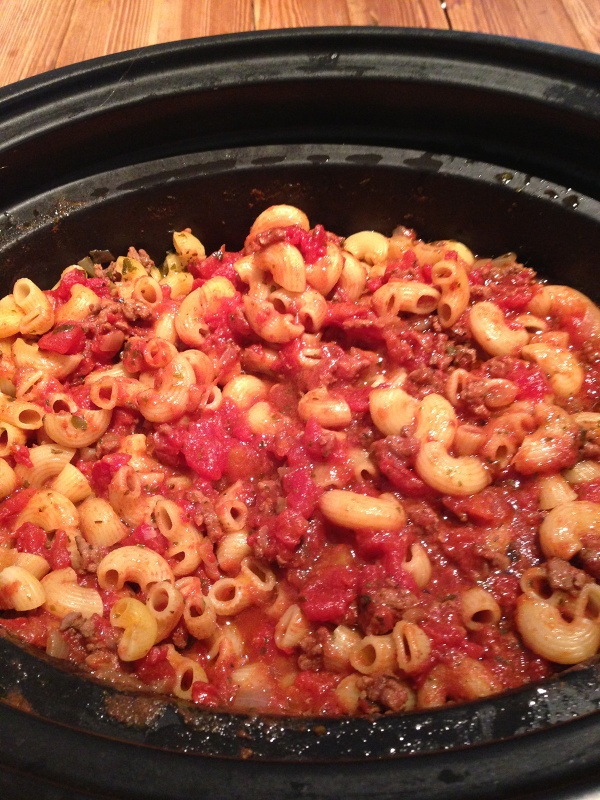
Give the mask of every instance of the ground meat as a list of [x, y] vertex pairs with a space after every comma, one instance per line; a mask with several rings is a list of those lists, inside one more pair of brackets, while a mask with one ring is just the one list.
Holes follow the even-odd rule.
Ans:
[[472, 347], [461, 344], [456, 344], [451, 346], [450, 352], [452, 356], [452, 362], [451, 366], [457, 368], [465, 369], [470, 371], [474, 369], [478, 359], [476, 350]]
[[420, 440], [408, 434], [404, 435], [400, 434], [398, 435], [390, 435], [374, 443], [373, 450], [375, 457], [381, 456], [384, 451], [399, 459], [410, 461], [415, 458], [419, 451], [420, 445]]
[[154, 312], [145, 303], [138, 301], [132, 299], [126, 303], [119, 302], [111, 299], [105, 299], [102, 303], [97, 319], [97, 327], [99, 329], [106, 325], [113, 328], [128, 333], [130, 329], [129, 323], [141, 320], [146, 321], [152, 318]]
[[444, 394], [447, 377], [446, 372], [441, 369], [425, 366], [421, 366], [416, 369], [408, 373], [405, 389], [408, 393], [414, 396], [418, 399], [422, 399], [426, 395], [433, 393]]
[[403, 505], [409, 521], [420, 529], [424, 534], [435, 535], [439, 528], [441, 523], [439, 515], [436, 512], [426, 501], [416, 499], [404, 498]]
[[471, 332], [464, 322], [465, 315], [462, 315], [454, 325], [449, 330], [454, 340], [453, 346], [456, 346], [456, 342], [465, 342], [471, 338]]
[[171, 639], [173, 643], [177, 649], [182, 650], [186, 647], [189, 641], [190, 635], [182, 622], [180, 622], [175, 628], [171, 634]]
[[116, 643], [115, 646], [115, 652], [101, 647], [91, 651], [85, 660], [86, 665], [92, 672], [97, 674], [102, 679], [114, 682], [118, 682], [124, 672], [120, 669], [120, 662], [116, 650]]
[[95, 545], [91, 545], [81, 536], [76, 536], [75, 540], [81, 559], [81, 568], [87, 572], [91, 573], [95, 573], [99, 564], [109, 551], [109, 548]]
[[300, 670], [321, 670], [324, 668], [323, 663], [323, 646], [329, 640], [330, 634], [326, 627], [319, 627], [315, 633], [311, 633], [304, 637], [299, 646], [302, 652], [298, 657], [298, 666]]
[[366, 635], [382, 635], [392, 631], [397, 621], [401, 619], [404, 611], [416, 604], [417, 598], [409, 590], [396, 587], [390, 582], [366, 596], [359, 598], [358, 625]]
[[486, 362], [486, 368], [487, 372], [491, 378], [505, 378], [513, 374], [515, 370], [515, 367], [518, 367], [520, 363], [520, 359], [509, 356], [501, 356], [497, 357], [493, 357]]
[[410, 691], [400, 679], [393, 676], [380, 675], [375, 677], [365, 676], [358, 682], [358, 687], [364, 691], [366, 704], [363, 700], [363, 706], [367, 706], [368, 713], [375, 713], [383, 711], [399, 712], [410, 707], [412, 696]]
[[192, 520], [199, 526], [205, 524], [207, 535], [211, 542], [215, 542], [220, 540], [224, 536], [224, 532], [218, 519], [213, 503], [202, 493], [194, 490], [186, 493], [186, 500], [198, 508], [198, 513], [192, 513]]
[[[377, 319], [373, 316], [364, 318], [354, 316], [344, 319], [338, 324], [345, 332], [348, 344], [353, 343], [362, 348], [375, 347], [379, 346], [385, 335], [385, 324], [381, 319]], [[393, 320], [391, 324], [393, 328]]]
[[[452, 351], [448, 347], [433, 349], [429, 359], [428, 366], [445, 373], [449, 368], [452, 363]], [[432, 329], [436, 330], [436, 325], [434, 324]], [[441, 331], [437, 333], [441, 336]]]
[[334, 372], [337, 377], [343, 380], [353, 380], [361, 371], [378, 363], [379, 357], [377, 353], [370, 351], [366, 351], [355, 347], [351, 347], [348, 353], [344, 354], [337, 362], [334, 368]]
[[582, 460], [589, 459], [596, 460], [600, 460], [600, 442], [586, 440], [579, 449], [578, 459]]
[[74, 630], [78, 632], [87, 639], [92, 637], [94, 634], [94, 623], [88, 618], [84, 618], [80, 612], [71, 612], [64, 617], [61, 621], [59, 628], [60, 631], [66, 631], [70, 629]]
[[127, 257], [134, 259], [140, 262], [149, 274], [152, 268], [154, 268], [155, 264], [146, 251], [142, 249], [138, 250], [137, 251], [134, 247], [130, 247], [127, 254]]
[[515, 276], [521, 279], [521, 283], [528, 284], [536, 282], [536, 273], [531, 269], [525, 267], [517, 261], [515, 254], [511, 253], [497, 258], [490, 261], [482, 270], [487, 279], [495, 283], [499, 283], [508, 277]]
[[322, 460], [327, 460], [334, 451], [338, 445], [338, 439], [336, 432], [323, 428], [319, 426], [310, 442], [310, 451]]
[[122, 435], [111, 431], [107, 431], [98, 442], [96, 446], [96, 458], [99, 460], [105, 455], [112, 453], [118, 450], [120, 446], [122, 438]]
[[144, 320], [145, 321], [151, 319], [153, 315], [153, 311], [146, 303], [135, 300], [131, 300], [121, 308], [123, 315], [128, 321], [133, 322], [140, 320]]
[[560, 558], [555, 557], [549, 559], [546, 566], [549, 586], [553, 590], [560, 590], [572, 593], [578, 593], [584, 585], [592, 580], [589, 575], [581, 570], [574, 567], [568, 562]]
[[470, 412], [478, 418], [483, 419], [488, 419], [491, 415], [490, 411], [484, 402], [489, 390], [489, 381], [485, 380], [472, 379], [467, 381], [460, 395], [460, 399]]
[[382, 474], [389, 480], [392, 485], [406, 497], [425, 497], [432, 491], [415, 472], [412, 468], [421, 443], [414, 437], [407, 433], [388, 436], [374, 443], [372, 450], [373, 457]]
[[284, 241], [286, 237], [286, 227], [276, 227], [261, 231], [260, 231], [254, 236], [248, 236], [245, 245], [246, 252], [253, 253], [270, 245]]
[[582, 548], [578, 555], [579, 560], [589, 574], [593, 576], [596, 580], [600, 580], [600, 534], [595, 533], [591, 533], [582, 537]]
[[122, 633], [120, 629], [105, 625], [102, 629], [102, 635], [99, 634], [94, 617], [85, 619], [79, 612], [72, 612], [61, 621], [60, 630], [64, 632], [73, 631], [80, 635], [89, 654], [99, 653], [98, 659], [111, 661], [115, 652]]
[[271, 480], [259, 480], [256, 486], [254, 511], [258, 517], [263, 517], [266, 515], [275, 515], [283, 511], [282, 504], [283, 499], [277, 481]]
[[495, 570], [508, 570], [511, 564], [509, 556], [504, 552], [499, 551], [491, 547], [486, 543], [481, 544], [476, 544], [474, 547], [474, 553], [486, 562], [490, 564], [491, 568]]
[[470, 296], [474, 302], [487, 301], [492, 298], [493, 291], [493, 287], [489, 285], [483, 284], [474, 284], [470, 286]]
[[100, 310], [98, 314], [96, 324], [98, 330], [110, 328], [120, 330], [129, 334], [130, 327], [123, 317], [123, 303], [109, 299], [105, 299], [102, 303]]

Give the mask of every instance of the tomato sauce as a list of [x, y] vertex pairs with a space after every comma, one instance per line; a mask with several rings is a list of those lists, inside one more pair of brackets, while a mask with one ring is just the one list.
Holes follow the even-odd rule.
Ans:
[[[180, 256], [177, 269], [159, 268], [140, 250], [89, 277], [80, 269], [67, 269], [55, 289], [44, 294], [54, 315], [70, 301], [75, 285], [89, 288], [98, 300], [83, 318], [56, 322], [34, 340], [45, 359], [77, 358], [64, 375], [56, 366], [25, 391], [30, 372], [10, 354], [16, 396], [84, 430], [102, 409], [94, 403], [94, 380], [114, 375], [136, 391], [107, 411], [107, 424], [97, 438], [69, 448], [47, 423], [25, 433], [4, 458], [15, 478], [15, 489], [0, 501], [0, 625], [26, 643], [56, 652], [116, 685], [175, 696], [205, 708], [293, 715], [391, 714], [487, 696], [552, 676], [565, 665], [538, 651], [519, 625], [519, 609], [535, 590], [569, 608], [598, 581], [600, 537], [588, 530], [576, 555], [568, 559], [546, 552], [539, 531], [551, 508], [574, 499], [600, 506], [600, 477], [588, 471], [600, 458], [599, 439], [587, 415], [600, 415], [598, 358], [582, 330], [582, 318], [554, 309], [524, 334], [523, 318], [545, 290], [542, 280], [512, 257], [477, 259], [460, 243], [422, 243], [406, 228], [385, 239], [392, 255], [378, 259], [320, 226], [284, 222], [251, 232], [242, 250]], [[41, 559], [40, 586], [48, 575], [75, 573], [78, 588], [94, 593], [101, 605], [91, 614], [76, 605], [57, 617], [48, 604], [17, 610], [18, 580], [1, 582], [3, 571], [27, 562], [27, 555]], [[438, 314], [404, 310], [388, 315], [377, 312], [375, 293], [418, 284], [446, 298], [434, 265], [439, 262], [463, 278], [469, 298], [449, 325]], [[59, 473], [39, 477], [32, 458], [41, 444], [64, 448], [81, 477], [83, 495], [52, 497], [66, 509], [65, 525], [50, 521], [34, 503], [52, 492]], [[138, 612], [160, 616], [174, 597], [174, 619], [141, 654], [124, 655], [122, 629], [111, 615], [117, 601], [135, 601]], [[160, 389], [170, 361], [187, 356], [209, 362], [212, 378], [187, 386], [185, 401], [173, 411], [181, 384], [174, 380], [164, 418], [153, 418], [140, 399]], [[449, 466], [477, 462], [487, 479], [472, 493], [436, 484], [420, 460], [427, 444], [443, 441]], [[306, 269], [307, 290], [291, 291], [262, 268], [249, 278], [248, 263], [266, 248], [282, 242], [296, 249]], [[523, 343], [513, 350], [486, 346], [469, 314], [476, 303], [493, 303], [502, 313], [506, 336], [521, 332]], [[269, 326], [300, 325], [299, 305], [318, 270], [338, 269], [330, 289], [321, 294], [322, 319], [295, 336]], [[116, 504], [123, 536], [107, 544], [85, 529], [81, 510], [87, 497]], [[185, 297], [173, 291], [180, 271], [191, 273], [191, 293], [227, 281], [229, 292], [182, 320]], [[151, 581], [133, 568], [118, 585], [119, 566], [103, 579], [102, 564], [122, 547], [160, 566]], [[581, 366], [582, 378], [573, 393], [556, 393], [557, 357]], [[434, 395], [446, 423], [421, 434], [418, 424], [424, 399]], [[399, 390], [397, 404], [381, 422], [374, 399], [378, 388]], [[258, 396], [240, 398], [232, 388], [240, 375], [255, 378]], [[352, 255], [365, 279], [356, 300], [346, 271]], [[402, 510], [398, 525], [374, 516], [382, 500]], [[347, 505], [328, 513], [322, 499], [340, 490]], [[211, 634], [199, 630], [202, 604], [215, 612]], [[524, 343], [549, 346], [550, 360], [527, 355]], [[253, 318], [246, 301], [260, 291], [262, 306]], [[163, 580], [171, 593], [150, 601], [153, 588]], [[303, 405], [312, 396], [329, 400], [329, 419], [317, 403]], [[550, 478], [562, 488], [561, 501], [554, 500]], [[487, 603], [469, 613], [469, 597]], [[155, 510], [167, 502], [169, 522]], [[233, 609], [237, 588], [243, 588], [239, 609]], [[156, 302], [143, 295], [151, 281]], [[539, 462], [525, 461], [528, 446]], [[129, 283], [132, 269], [142, 283]]]

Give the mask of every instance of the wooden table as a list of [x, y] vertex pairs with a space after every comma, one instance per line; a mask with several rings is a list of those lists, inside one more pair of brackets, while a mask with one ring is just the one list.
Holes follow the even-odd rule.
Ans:
[[147, 45], [217, 34], [268, 29], [316, 26], [397, 26], [475, 31], [538, 40], [600, 53], [600, 0], [440, 0], [0, 0], [0, 86], [40, 73], [86, 59]]

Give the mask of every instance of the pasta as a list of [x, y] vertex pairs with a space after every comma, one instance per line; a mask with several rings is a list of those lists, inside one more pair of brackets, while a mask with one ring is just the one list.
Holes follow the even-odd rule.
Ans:
[[303, 210], [280, 204], [259, 213], [240, 249], [208, 252], [191, 227], [173, 233], [173, 250], [158, 264], [134, 247], [107, 265], [67, 266], [49, 291], [22, 277], [0, 304], [0, 626], [11, 635], [76, 664], [100, 680], [211, 709], [293, 715], [374, 715], [468, 702], [546, 678], [598, 655], [600, 641], [600, 310], [579, 291], [547, 284], [510, 254], [497, 258], [478, 257], [460, 241], [422, 242], [411, 229], [353, 232], [345, 238], [311, 223]]

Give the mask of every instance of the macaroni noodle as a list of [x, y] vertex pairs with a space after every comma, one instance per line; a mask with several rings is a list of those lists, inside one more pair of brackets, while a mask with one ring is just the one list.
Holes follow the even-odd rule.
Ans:
[[578, 290], [546, 284], [512, 253], [496, 258], [478, 257], [460, 240], [421, 241], [410, 229], [332, 233], [290, 204], [263, 209], [238, 248], [206, 252], [202, 227], [172, 233], [172, 250], [160, 263], [133, 247], [107, 264], [68, 265], [52, 290], [21, 277], [0, 307], [0, 626], [13, 635], [124, 689], [169, 695], [179, 702], [243, 713], [322, 715], [398, 713], [474, 700], [540, 680], [597, 656], [600, 640], [600, 310]]

